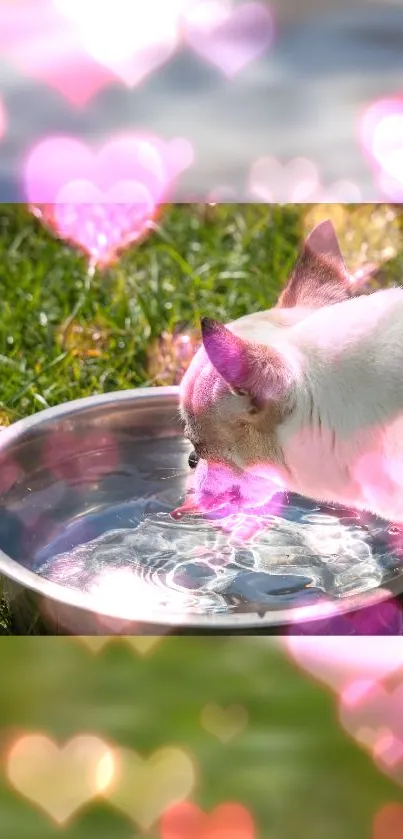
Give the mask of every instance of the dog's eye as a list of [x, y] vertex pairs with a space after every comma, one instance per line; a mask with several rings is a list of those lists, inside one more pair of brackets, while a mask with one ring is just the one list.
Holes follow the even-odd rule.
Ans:
[[197, 466], [199, 459], [199, 457], [195, 451], [192, 451], [189, 456], [188, 461], [189, 467], [193, 469]]

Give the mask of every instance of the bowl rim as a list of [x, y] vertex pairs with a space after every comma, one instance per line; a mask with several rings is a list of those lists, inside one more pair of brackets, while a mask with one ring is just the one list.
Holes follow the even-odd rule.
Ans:
[[[115, 608], [94, 602], [94, 598], [87, 593], [72, 589], [49, 580], [28, 569], [10, 557], [0, 548], [0, 574], [22, 587], [56, 603], [116, 622], [137, 625], [152, 625], [157, 627], [229, 630], [236, 629], [272, 629], [283, 626], [295, 627], [304, 622], [313, 623], [379, 604], [403, 592], [403, 570], [386, 588], [381, 586], [352, 596], [343, 601], [324, 600], [317, 603], [287, 608], [271, 608], [241, 613], [232, 613], [208, 615], [197, 615], [155, 612], [151, 608], [141, 613], [141, 603], [134, 617], [123, 616]], [[0, 454], [7, 450], [9, 445], [28, 430], [49, 420], [71, 414], [96, 404], [104, 405], [127, 401], [143, 397], [154, 399], [172, 398], [178, 400], [179, 386], [152, 386], [121, 390], [84, 397], [59, 404], [21, 419], [2, 430], [0, 434]]]
[[2, 429], [0, 436], [0, 453], [13, 439], [18, 437], [27, 430], [49, 420], [84, 409], [92, 406], [95, 402], [100, 405], [115, 402], [130, 401], [134, 396], [139, 397], [174, 397], [179, 395], [179, 386], [151, 386], [127, 389], [100, 394], [96, 394], [64, 402], [37, 412], [14, 422]]

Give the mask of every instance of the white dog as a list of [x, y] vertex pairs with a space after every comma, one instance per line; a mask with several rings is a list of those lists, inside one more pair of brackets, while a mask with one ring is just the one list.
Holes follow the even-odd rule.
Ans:
[[242, 317], [226, 326], [209, 318], [202, 318], [202, 346], [196, 353], [180, 385], [180, 407], [186, 434], [194, 448], [188, 462], [193, 469], [193, 500], [180, 509], [212, 509], [231, 502], [232, 509], [243, 510], [264, 505], [280, 488], [293, 491], [320, 502], [336, 503], [373, 513], [396, 522], [403, 522], [403, 289], [393, 288], [362, 296], [352, 296], [350, 282], [332, 224], [328, 221], [317, 226], [308, 238], [290, 279], [275, 308]]

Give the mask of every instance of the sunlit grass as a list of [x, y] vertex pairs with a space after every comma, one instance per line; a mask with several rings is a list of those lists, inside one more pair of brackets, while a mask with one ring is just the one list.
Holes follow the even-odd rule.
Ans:
[[90, 394], [150, 384], [146, 361], [146, 350], [150, 340], [179, 323], [198, 324], [201, 315], [213, 312], [219, 318], [228, 319], [271, 305], [295, 257], [300, 235], [300, 210], [296, 208], [269, 208], [259, 205], [204, 207], [181, 205], [167, 207], [147, 241], [125, 253], [117, 265], [88, 279], [86, 259], [79, 252], [55, 239], [21, 207], [4, 204], [0, 211], [0, 283], [2, 290], [2, 314], [0, 326], [0, 409], [13, 420], [51, 405]]

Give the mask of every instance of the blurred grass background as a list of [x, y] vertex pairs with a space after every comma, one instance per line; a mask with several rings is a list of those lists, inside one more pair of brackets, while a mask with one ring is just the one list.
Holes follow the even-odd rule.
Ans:
[[[1, 204], [0, 209], [0, 425], [65, 401], [97, 393], [147, 385], [172, 384], [172, 369], [161, 349], [161, 334], [172, 336], [175, 330], [184, 330], [196, 337], [200, 318], [205, 313], [226, 321], [273, 305], [294, 263], [304, 235], [316, 222], [328, 217], [333, 219], [350, 272], [371, 261], [380, 265], [371, 286], [399, 283], [403, 272], [403, 216], [400, 206], [372, 204], [354, 205], [288, 205], [238, 204], [218, 205], [178, 204], [165, 206], [146, 241], [125, 251], [116, 264], [89, 277], [87, 257], [75, 248], [57, 239], [23, 204]], [[10, 620], [0, 590], [0, 633], [10, 633]]]
[[[139, 655], [122, 639], [113, 639], [99, 652], [90, 651], [79, 638], [1, 638], [0, 646], [3, 679], [0, 689], [0, 834], [8, 839], [112, 839], [162, 838], [158, 823], [146, 833], [107, 802], [90, 803], [61, 829], [12, 787], [7, 777], [7, 756], [10, 745], [19, 736], [41, 732], [63, 745], [69, 738], [86, 732], [129, 748], [148, 758], [158, 748], [173, 746], [184, 750], [194, 761], [197, 780], [190, 799], [208, 812], [225, 801], [237, 802], [249, 809], [256, 825], [255, 839], [372, 839], [372, 821], [379, 808], [391, 801], [403, 801], [400, 788], [376, 769], [371, 758], [342, 729], [337, 720], [337, 697], [299, 670], [274, 639], [222, 638], [162, 638], [147, 655]], [[204, 727], [202, 714], [207, 703], [222, 706], [240, 705], [248, 715], [245, 727], [224, 744]], [[177, 839], [195, 839], [185, 834]], [[210, 839], [208, 832], [198, 839]], [[350, 646], [356, 639], [345, 639]]]

